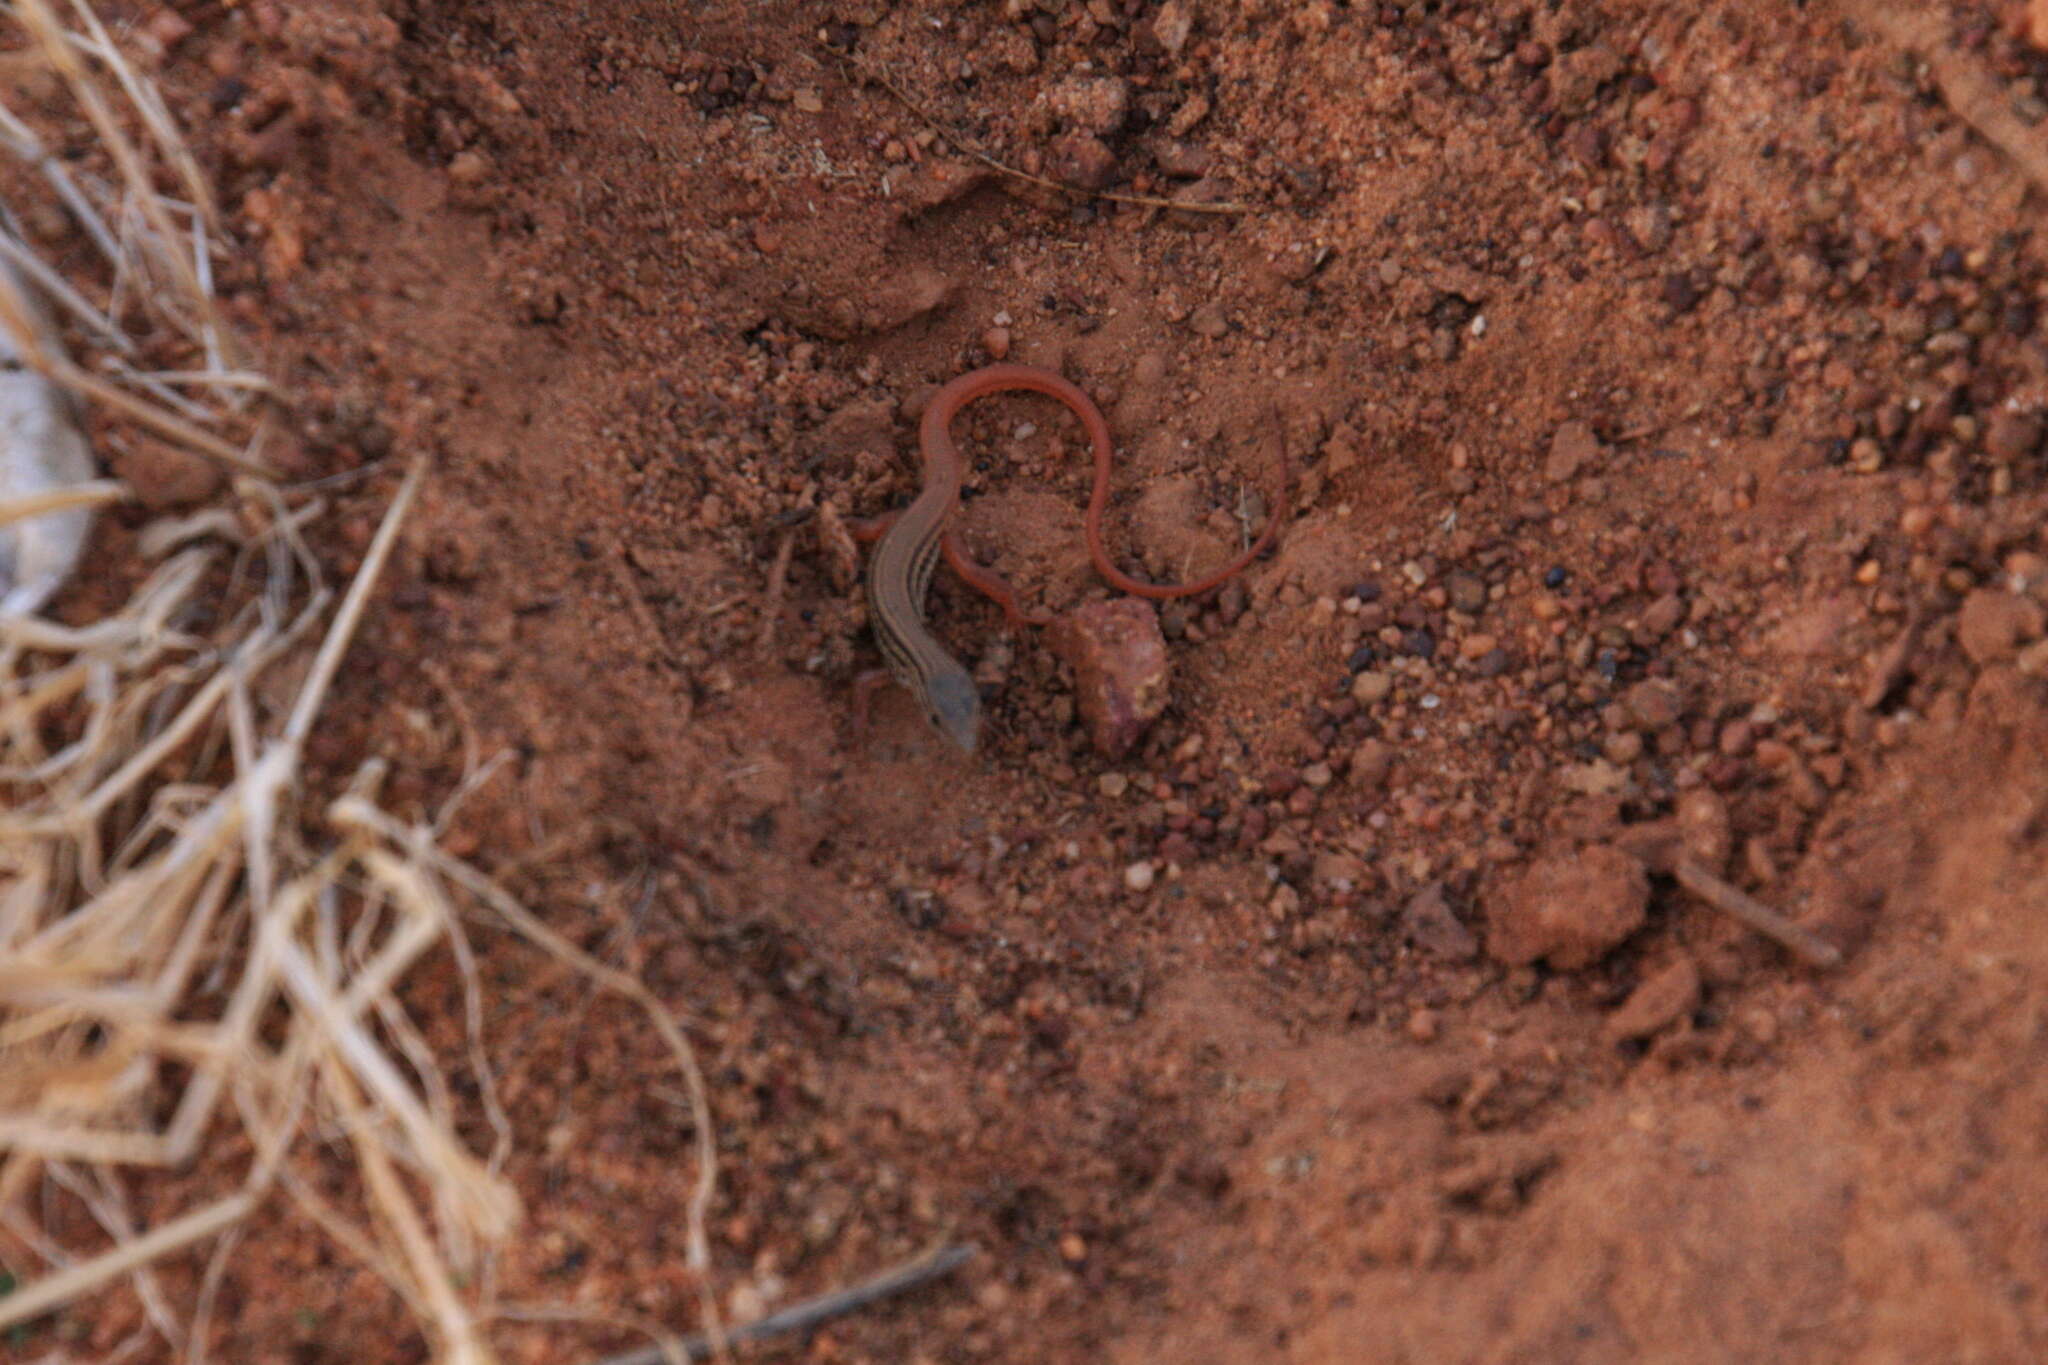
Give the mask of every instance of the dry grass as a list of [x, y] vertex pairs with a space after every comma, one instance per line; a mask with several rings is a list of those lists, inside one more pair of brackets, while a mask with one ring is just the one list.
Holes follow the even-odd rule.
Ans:
[[[96, 355], [90, 369], [38, 344], [22, 299], [0, 285], [0, 322], [37, 368], [119, 424], [133, 423], [238, 472], [223, 504], [149, 529], [139, 543], [154, 565], [124, 605], [83, 626], [6, 617], [0, 624], [0, 1228], [36, 1262], [8, 1266], [21, 1285], [0, 1298], [0, 1331], [127, 1284], [141, 1301], [144, 1326], [113, 1351], [206, 1357], [210, 1314], [245, 1219], [265, 1203], [283, 1202], [381, 1275], [423, 1321], [440, 1361], [491, 1361], [492, 1253], [521, 1222], [521, 1202], [501, 1171], [513, 1134], [495, 1099], [466, 915], [487, 918], [642, 1006], [688, 1084], [698, 1148], [687, 1241], [707, 1317], [717, 1338], [705, 1220], [716, 1181], [708, 1103], [688, 1040], [643, 985], [564, 942], [482, 874], [437, 847], [433, 825], [398, 821], [377, 804], [382, 764], [364, 761], [346, 793], [312, 810], [301, 786], [303, 756], [424, 475], [419, 463], [405, 476], [355, 577], [341, 592], [324, 581], [307, 539], [322, 525], [322, 501], [264, 479], [262, 377], [247, 368], [212, 296], [212, 254], [221, 249], [208, 191], [161, 102], [80, 0], [63, 16], [46, 0], [1, 8], [58, 76], [110, 171], [97, 179], [46, 156], [33, 118], [0, 102], [0, 154], [13, 153], [103, 259], [91, 284], [60, 278], [0, 221], [0, 251], [59, 308]], [[127, 1205], [129, 1170], [183, 1165], [201, 1153], [246, 1150], [238, 1185], [144, 1227]], [[438, 1057], [400, 999], [407, 976], [429, 964], [458, 974], [466, 999], [467, 1047], [459, 1058]], [[0, 521], [124, 494], [104, 480], [0, 510]], [[196, 1286], [174, 1297], [157, 1271], [167, 1256], [208, 1253]], [[55, 1208], [102, 1230], [88, 1249], [63, 1244], [45, 1214]], [[332, 1152], [346, 1151], [356, 1177], [346, 1200], [332, 1197]], [[451, 1067], [478, 1088], [481, 1114], [455, 1101]]]

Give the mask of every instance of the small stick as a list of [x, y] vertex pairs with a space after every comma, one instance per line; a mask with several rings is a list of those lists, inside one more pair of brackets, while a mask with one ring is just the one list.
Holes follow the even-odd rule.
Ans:
[[1842, 958], [1840, 949], [1687, 858], [1680, 858], [1674, 870], [1675, 879], [1687, 890], [1714, 908], [1778, 943], [1813, 967], [1826, 969], [1838, 965]]
[[[974, 1244], [954, 1244], [891, 1268], [861, 1283], [812, 1298], [724, 1334], [726, 1343], [737, 1345], [805, 1331], [950, 1274], [978, 1253]], [[668, 1365], [677, 1360], [703, 1360], [715, 1353], [712, 1338], [701, 1334], [603, 1358], [597, 1365]]]
[[1261, 211], [1262, 205], [1239, 201], [1199, 202], [1106, 191], [1094, 191], [1023, 171], [999, 161], [950, 128], [925, 110], [908, 94], [886, 76], [846, 59], [849, 66], [859, 75], [880, 85], [954, 148], [1000, 173], [1044, 188], [1079, 197], [1160, 209], [1216, 214], [1241, 214]]
[[796, 534], [793, 529], [784, 532], [768, 575], [758, 642], [764, 648], [772, 646], [780, 613], [786, 594], [788, 573], [792, 558]]

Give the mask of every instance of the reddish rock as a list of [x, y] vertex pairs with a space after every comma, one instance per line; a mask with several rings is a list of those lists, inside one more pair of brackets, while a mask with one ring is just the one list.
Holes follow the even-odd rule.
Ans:
[[1156, 611], [1150, 603], [1132, 596], [1087, 604], [1060, 618], [1048, 633], [1050, 646], [1073, 668], [1078, 709], [1096, 751], [1114, 759], [1126, 753], [1164, 708], [1169, 695], [1169, 662]]
[[1477, 938], [1452, 912], [1445, 897], [1442, 882], [1432, 882], [1412, 896], [1403, 910], [1403, 928], [1410, 940], [1432, 954], [1454, 961], [1468, 960], [1478, 953]]
[[1707, 789], [1694, 788], [1679, 796], [1676, 808], [1676, 821], [1680, 834], [1682, 851], [1700, 866], [1718, 875], [1725, 867], [1733, 846], [1731, 818], [1726, 802], [1719, 794]]
[[1649, 1037], [1692, 1011], [1698, 1005], [1701, 989], [1700, 972], [1691, 958], [1683, 957], [1642, 981], [1618, 1010], [1607, 1018], [1606, 1031], [1616, 1041]]
[[1647, 872], [1639, 860], [1615, 847], [1595, 844], [1576, 853], [1547, 857], [1499, 887], [1489, 899], [1487, 947], [1493, 958], [1513, 967], [1544, 959], [1553, 967], [1567, 971], [1593, 964], [1637, 930], [1645, 920], [1649, 888]]
[[1087, 133], [1071, 132], [1054, 139], [1047, 150], [1046, 163], [1052, 177], [1066, 184], [1085, 190], [1104, 190], [1116, 181], [1118, 170], [1117, 157], [1101, 140]]
[[943, 307], [951, 300], [956, 287], [948, 277], [927, 265], [911, 265], [884, 283], [874, 298], [868, 314], [869, 329], [878, 333], [893, 331]]
[[1976, 589], [1965, 599], [1957, 622], [1957, 639], [1972, 662], [1981, 666], [1999, 662], [2015, 653], [2019, 645], [2040, 635], [2043, 629], [2043, 609], [2032, 600], [2001, 589]]
[[2008, 463], [2019, 461], [2029, 456], [2041, 441], [2043, 426], [2041, 416], [2036, 412], [2002, 407], [1990, 417], [1985, 436], [1985, 449], [1996, 460]]
[[1043, 98], [1051, 109], [1071, 128], [1099, 136], [1112, 135], [1122, 130], [1128, 118], [1131, 99], [1129, 83], [1120, 77], [1106, 76], [1074, 76], [1060, 81], [1047, 90]]
[[1598, 458], [1602, 445], [1587, 422], [1574, 420], [1562, 424], [1555, 431], [1545, 466], [1546, 476], [1554, 482], [1569, 481]]

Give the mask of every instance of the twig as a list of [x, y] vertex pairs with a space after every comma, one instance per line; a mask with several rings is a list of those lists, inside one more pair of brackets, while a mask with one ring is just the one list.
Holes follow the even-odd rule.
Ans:
[[1033, 174], [1005, 164], [984, 151], [920, 106], [910, 95], [882, 73], [864, 67], [850, 59], [842, 59], [860, 77], [880, 85], [954, 148], [1002, 174], [1054, 191], [1082, 198], [1170, 210], [1225, 215], [1261, 212], [1264, 206], [1242, 201], [1182, 201], [1161, 197], [1092, 190]]
[[1680, 858], [1674, 870], [1675, 879], [1687, 890], [1714, 908], [1778, 943], [1812, 966], [1823, 969], [1837, 966], [1843, 958], [1840, 949], [1687, 858]]
[[768, 574], [759, 633], [759, 644], [764, 648], [772, 646], [787, 587], [788, 571], [791, 563], [796, 533], [793, 529], [784, 532]]
[[[950, 1274], [978, 1253], [974, 1244], [954, 1244], [891, 1268], [863, 1282], [809, 1299], [749, 1324], [733, 1328], [725, 1337], [730, 1344], [744, 1344], [805, 1331]], [[676, 1360], [703, 1360], [713, 1355], [714, 1347], [710, 1336], [701, 1335], [665, 1342], [604, 1358], [595, 1365], [667, 1365]]]
[[97, 1257], [17, 1289], [0, 1298], [0, 1329], [29, 1321], [86, 1294], [102, 1284], [239, 1222], [256, 1205], [253, 1196], [240, 1192], [164, 1224]]

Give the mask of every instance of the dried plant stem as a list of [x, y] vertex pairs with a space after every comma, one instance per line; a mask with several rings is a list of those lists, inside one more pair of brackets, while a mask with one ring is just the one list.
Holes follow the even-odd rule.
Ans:
[[1714, 908], [1780, 944], [1813, 967], [1825, 969], [1838, 965], [1842, 957], [1841, 950], [1689, 859], [1681, 858], [1674, 870], [1675, 879], [1686, 889]]
[[0, 1329], [32, 1320], [160, 1258], [214, 1234], [244, 1219], [256, 1204], [252, 1194], [238, 1193], [161, 1225], [101, 1255], [0, 1296]]
[[[760, 1342], [779, 1336], [811, 1330], [830, 1320], [906, 1292], [952, 1273], [977, 1254], [972, 1244], [949, 1245], [886, 1270], [858, 1284], [815, 1297], [732, 1330], [728, 1339], [734, 1345]], [[660, 1365], [677, 1360], [699, 1360], [709, 1358], [717, 1348], [711, 1339], [702, 1335], [683, 1339], [666, 1339], [651, 1346], [606, 1357], [596, 1365]]]

